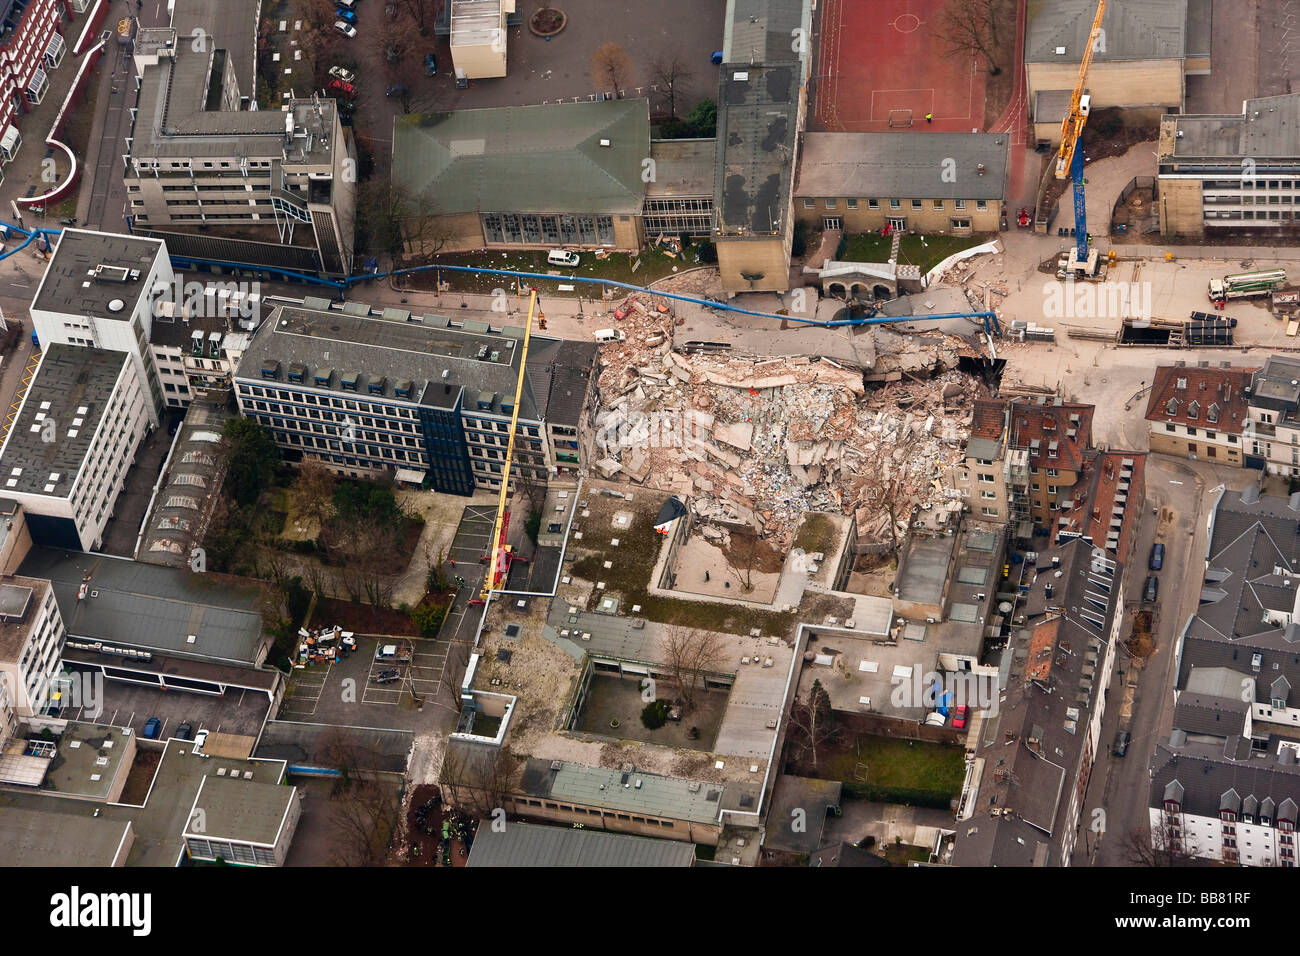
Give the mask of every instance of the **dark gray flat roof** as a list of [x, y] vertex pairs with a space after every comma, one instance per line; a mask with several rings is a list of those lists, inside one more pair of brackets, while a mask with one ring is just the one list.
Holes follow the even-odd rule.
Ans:
[[[150, 269], [164, 247], [159, 240], [79, 229], [65, 229], [59, 239], [33, 300], [33, 309], [124, 321], [129, 320], [140, 300], [150, 294], [146, 284]], [[99, 279], [90, 274], [101, 264], [113, 267]], [[139, 271], [135, 278], [121, 275], [120, 269]], [[114, 311], [108, 307], [114, 300], [121, 300], [124, 306]]]
[[650, 147], [650, 155], [654, 162], [655, 179], [646, 186], [646, 198], [661, 198], [712, 197], [714, 191], [717, 139], [701, 139], [652, 140]]
[[69, 497], [114, 389], [130, 357], [124, 352], [55, 343], [47, 347], [0, 456], [0, 490], [9, 493], [43, 494], [59, 497]]
[[583, 829], [553, 827], [524, 823], [514, 823], [499, 832], [489, 822], [479, 826], [467, 865], [482, 867], [690, 867], [694, 860], [694, 845], [689, 843]]
[[771, 235], [790, 225], [782, 222], [790, 193], [796, 143], [800, 66], [796, 61], [759, 66], [725, 65], [721, 72], [717, 137], [722, 146], [718, 151], [714, 198], [717, 220], [725, 235]]
[[[1110, 0], [1102, 21], [1105, 38], [1104, 48], [1094, 52], [1094, 64], [1114, 61], [1183, 58], [1186, 53], [1188, 18], [1188, 0]], [[1037, 0], [1028, 7], [1024, 60], [1028, 63], [1064, 63], [1078, 65], [1089, 37], [1097, 6], [1095, 0]], [[1064, 53], [1056, 53], [1063, 46]]]
[[[186, 657], [250, 664], [257, 658], [262, 641], [261, 591], [240, 580], [222, 575], [202, 574], [106, 556], [35, 547], [19, 569], [26, 576], [50, 579], [69, 635]], [[78, 601], [79, 587], [88, 576], [88, 596]], [[197, 636], [193, 644], [188, 641], [189, 634]]]
[[[286, 384], [290, 364], [304, 365], [303, 386], [366, 399], [371, 381], [385, 380], [377, 398], [450, 409], [464, 388], [463, 408], [474, 413], [480, 393], [493, 394], [492, 414], [503, 415], [501, 400], [513, 401], [517, 383], [522, 330], [508, 328], [498, 334], [470, 332], [448, 326], [445, 317], [429, 316], [430, 322], [415, 322], [350, 315], [337, 311], [320, 311], [286, 305], [270, 315], [241, 359], [236, 375], [242, 381]], [[534, 421], [540, 418], [538, 403], [526, 379], [519, 418]], [[341, 389], [340, 376], [349, 372], [359, 373], [356, 392]], [[393, 387], [399, 379], [412, 382], [411, 395], [397, 399]], [[280, 363], [276, 379], [263, 379], [262, 368], [266, 362]], [[332, 370], [328, 384], [317, 385], [313, 377], [322, 370]], [[534, 336], [531, 347], [537, 348], [552, 340]], [[477, 357], [482, 349], [488, 350], [483, 361]]]
[[[813, 133], [804, 134], [795, 196], [804, 197], [832, 197], [954, 199], [980, 200], [999, 199], [1003, 196], [1007, 158], [1007, 137], [1003, 134], [938, 133]], [[942, 175], [948, 160], [954, 163], [952, 176]]]
[[1172, 159], [1192, 160], [1200, 158], [1238, 160], [1249, 156], [1262, 164], [1267, 159], [1284, 159], [1294, 163], [1300, 156], [1300, 93], [1287, 94], [1246, 100], [1242, 113], [1221, 115], [1177, 115], [1164, 118], [1175, 123], [1177, 133], [1173, 141]]
[[276, 782], [243, 779], [242, 773], [238, 776], [203, 776], [195, 801], [195, 809], [203, 811], [203, 829], [195, 834], [206, 838], [237, 841], [274, 846], [294, 796], [294, 788], [281, 786]]

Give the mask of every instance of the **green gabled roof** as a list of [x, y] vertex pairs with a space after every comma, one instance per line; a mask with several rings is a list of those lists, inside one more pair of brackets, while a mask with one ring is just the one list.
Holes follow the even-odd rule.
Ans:
[[468, 110], [446, 113], [404, 115], [394, 119], [392, 180], [414, 195], [426, 196], [434, 215], [480, 212], [517, 212], [639, 214], [644, 201], [643, 163], [649, 155], [649, 102], [642, 98], [596, 102]]

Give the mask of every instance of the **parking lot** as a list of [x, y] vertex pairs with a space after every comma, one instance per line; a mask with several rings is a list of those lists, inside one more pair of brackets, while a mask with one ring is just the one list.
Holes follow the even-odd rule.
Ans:
[[[358, 650], [343, 659], [295, 670], [278, 716], [280, 720], [331, 724], [359, 727], [387, 727], [409, 729], [426, 725], [412, 701], [412, 692], [425, 704], [436, 702], [455, 709], [455, 690], [444, 687], [444, 675], [451, 645], [448, 641], [376, 636], [358, 637]], [[411, 649], [410, 662], [376, 659], [377, 648], [388, 643]], [[381, 682], [381, 675], [394, 675], [396, 680]]]
[[70, 719], [91, 721], [112, 726], [130, 726], [136, 734], [142, 734], [148, 718], [157, 717], [161, 723], [160, 740], [172, 736], [179, 725], [188, 721], [194, 730], [205, 729], [215, 732], [253, 736], [259, 733], [268, 713], [270, 702], [265, 694], [253, 691], [233, 690], [223, 697], [172, 690], [167, 691], [113, 680], [104, 680], [102, 702], [99, 714], [90, 713], [84, 708], [71, 708], [62, 715]]

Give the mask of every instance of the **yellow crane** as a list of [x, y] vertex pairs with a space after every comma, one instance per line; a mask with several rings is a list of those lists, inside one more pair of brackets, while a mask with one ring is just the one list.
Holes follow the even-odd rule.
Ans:
[[509, 520], [510, 477], [523, 390], [525, 381], [527, 360], [534, 314], [544, 327], [544, 315], [537, 311], [538, 296], [535, 288], [530, 291], [528, 315], [523, 337], [518, 376], [503, 468], [498, 506], [492, 534], [488, 565], [478, 601], [485, 603], [491, 590], [495, 589], [498, 577], [502, 577], [502, 584], [509, 569], [509, 547], [505, 541]]
[[1106, 0], [1098, 0], [1098, 5], [1087, 43], [1083, 52], [1077, 79], [1062, 126], [1061, 141], [1056, 160], [1055, 175], [1057, 179], [1064, 179], [1069, 175], [1073, 180], [1076, 245], [1076, 268], [1086, 268], [1088, 261], [1088, 245], [1084, 191], [1084, 159], [1080, 139], [1090, 111], [1090, 97], [1083, 92], [1089, 67], [1099, 46], [1102, 33], [1102, 22], [1106, 7]]

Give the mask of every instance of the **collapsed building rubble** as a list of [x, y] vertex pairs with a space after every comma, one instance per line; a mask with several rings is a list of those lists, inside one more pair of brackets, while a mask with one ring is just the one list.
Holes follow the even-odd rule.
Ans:
[[[674, 318], [657, 310], [657, 303], [637, 300], [621, 325], [626, 339], [602, 346], [598, 411], [593, 420], [596, 470], [605, 478], [620, 478], [687, 497], [704, 525], [753, 527], [779, 549], [787, 549], [802, 515], [813, 510], [853, 515], [860, 543], [892, 544], [903, 538], [916, 510], [960, 511], [960, 492], [944, 484], [947, 472], [962, 458], [973, 401], [987, 392], [979, 378], [957, 370], [959, 355], [970, 354], [969, 342], [940, 332], [881, 335], [890, 340], [875, 369], [860, 369], [816, 355], [761, 360], [730, 351], [681, 353], [673, 349]], [[868, 389], [866, 379], [892, 381]], [[716, 526], [707, 536], [719, 540]]]

